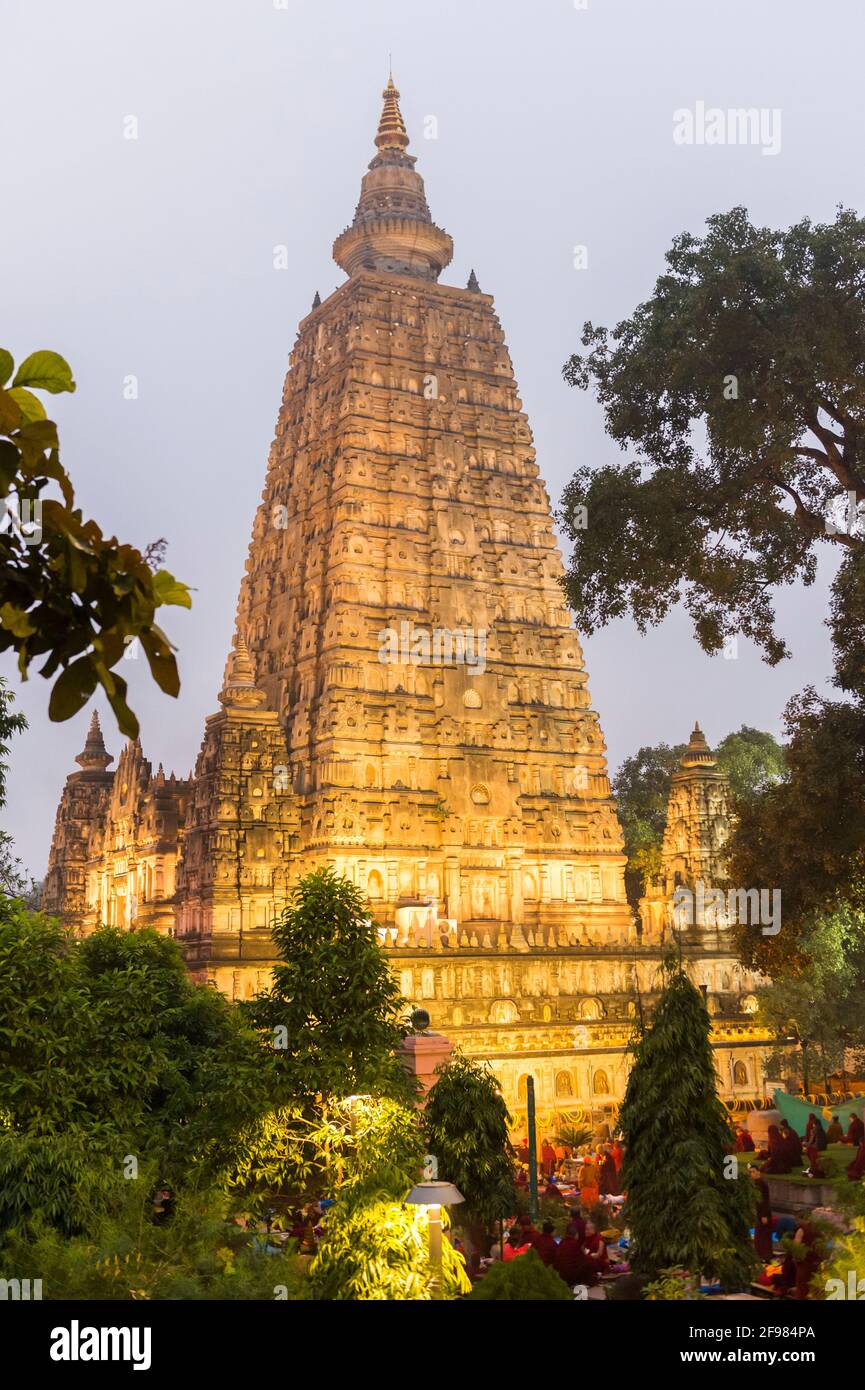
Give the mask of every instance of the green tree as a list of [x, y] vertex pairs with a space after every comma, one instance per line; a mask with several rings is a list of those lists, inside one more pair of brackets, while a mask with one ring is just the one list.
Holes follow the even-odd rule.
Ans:
[[[785, 642], [776, 634], [772, 590], [795, 581], [813, 584], [819, 549], [833, 551], [842, 561], [831, 604], [838, 668], [849, 689], [865, 684], [865, 543], [854, 507], [865, 498], [865, 221], [842, 209], [832, 224], [816, 225], [806, 218], [784, 232], [755, 227], [740, 207], [709, 219], [705, 237], [682, 234], [673, 243], [652, 296], [612, 332], [586, 323], [581, 341], [588, 353], [574, 355], [563, 369], [568, 382], [583, 389], [594, 383], [611, 437], [638, 454], [634, 463], [578, 471], [565, 493], [560, 517], [575, 549], [564, 584], [581, 629], [589, 633], [628, 611], [642, 631], [684, 601], [701, 647], [712, 654], [737, 631], [756, 641], [771, 664], [788, 654]], [[591, 525], [585, 527], [577, 507], [587, 507]]]
[[[6, 831], [0, 829], [0, 894], [12, 897], [34, 900], [37, 885], [31, 875], [27, 873], [20, 859], [15, 853], [13, 836]], [[12, 710], [16, 699], [4, 678], [0, 677], [0, 806], [6, 806], [6, 784], [10, 746], [13, 735], [24, 732], [28, 726], [26, 718], [22, 712]]]
[[857, 1071], [865, 1062], [865, 918], [847, 906], [840, 906], [834, 913], [815, 915], [799, 939], [799, 960], [757, 991], [760, 1020], [772, 1028], [780, 1042], [795, 1036], [804, 1045], [791, 1052], [789, 1045], [779, 1048], [787, 1072], [795, 1069], [804, 1081], [806, 1067], [809, 1089], [829, 1089], [828, 1077], [851, 1061]]
[[176, 943], [152, 931], [129, 933], [106, 927], [79, 942], [54, 920], [29, 912], [15, 900], [0, 897], [0, 1170], [3, 1174], [0, 1226], [42, 1214], [54, 1219], [78, 1208], [100, 1162], [119, 1174], [128, 1155], [141, 1162], [158, 1155], [164, 1180], [181, 1183], [195, 1174], [217, 1178], [233, 1160], [242, 1129], [273, 1104], [273, 1055], [232, 1004], [215, 990], [192, 984]]
[[680, 965], [668, 961], [666, 982], [649, 1029], [633, 1044], [633, 1062], [619, 1119], [626, 1149], [621, 1180], [628, 1197], [628, 1216], [632, 1239], [632, 1266], [636, 1273], [652, 1276], [679, 1264], [693, 1274], [716, 1276], [735, 1286], [744, 1282], [754, 1261], [748, 1234], [753, 1197], [747, 1179], [728, 1176], [725, 1161], [734, 1144], [726, 1110], [717, 1095], [715, 1066], [710, 1040], [711, 1023], [705, 1002]]
[[[190, 607], [190, 590], [165, 570], [152, 568], [165, 543], [157, 542], [144, 553], [104, 533], [76, 507], [72, 483], [60, 461], [57, 425], [48, 418], [36, 390], [55, 394], [75, 391], [71, 370], [63, 358], [47, 349], [30, 354], [16, 369], [11, 353], [0, 348], [0, 498], [9, 522], [0, 533], [0, 651], [14, 650], [23, 679], [34, 659], [45, 658], [39, 673], [49, 678], [60, 672], [51, 690], [49, 718], [65, 721], [79, 711], [100, 684], [104, 690], [122, 732], [135, 738], [139, 723], [126, 701], [127, 684], [115, 669], [131, 640], [139, 640], [158, 688], [175, 697], [179, 690], [179, 676], [170, 642], [155, 620], [157, 608], [168, 604]], [[52, 487], [60, 496], [45, 495]]]
[[[329, 1210], [326, 1235], [310, 1269], [310, 1287], [314, 1299], [378, 1301], [427, 1300], [436, 1296], [429, 1259], [428, 1210], [403, 1202], [409, 1190], [419, 1179], [425, 1143], [414, 1110], [390, 1098], [355, 1097], [332, 1106], [324, 1124], [310, 1137], [317, 1150], [328, 1155], [335, 1202]], [[443, 1243], [443, 1295], [449, 1297], [468, 1292], [470, 1287], [461, 1258], [446, 1239]]]
[[744, 961], [776, 976], [802, 966], [800, 937], [815, 914], [830, 913], [845, 905], [860, 913], [865, 911], [865, 707], [856, 702], [827, 701], [809, 689], [789, 703], [785, 716], [785, 777], [738, 807], [738, 819], [728, 846], [728, 873], [731, 883], [781, 891], [782, 923], [780, 932], [772, 937], [744, 929], [737, 930], [738, 949]]
[[510, 1117], [496, 1077], [487, 1063], [476, 1061], [456, 1052], [439, 1071], [438, 1078], [429, 1093], [422, 1117], [430, 1153], [436, 1155], [441, 1178], [454, 1183], [466, 1201], [458, 1213], [460, 1224], [478, 1223], [485, 1227], [491, 1222], [512, 1213], [514, 1204], [513, 1176], [513, 1153], [508, 1130]]
[[[671, 779], [685, 750], [684, 744], [672, 746], [662, 743], [640, 748], [637, 753], [623, 761], [613, 783], [628, 861], [625, 877], [629, 901], [635, 908], [645, 890], [645, 883], [660, 873], [660, 853], [665, 828]], [[783, 748], [770, 733], [743, 725], [738, 731], [728, 734], [715, 749], [718, 765], [727, 775], [736, 803], [748, 803], [782, 777], [786, 766]]]
[[342, 1096], [363, 1092], [407, 1094], [406, 1075], [395, 1053], [407, 1030], [403, 1022], [406, 1006], [379, 945], [367, 900], [353, 884], [326, 868], [310, 873], [295, 886], [290, 903], [271, 930], [281, 963], [274, 968], [272, 986], [244, 1007], [255, 1026], [271, 1034], [284, 1096], [293, 1099]]
[[535, 1251], [530, 1249], [526, 1253], [507, 1262], [497, 1262], [491, 1266], [484, 1277], [472, 1290], [469, 1298], [476, 1301], [573, 1301], [573, 1292], [555, 1270], [544, 1265]]

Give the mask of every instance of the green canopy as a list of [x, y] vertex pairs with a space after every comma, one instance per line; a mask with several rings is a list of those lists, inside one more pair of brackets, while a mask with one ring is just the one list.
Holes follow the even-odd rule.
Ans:
[[821, 1119], [825, 1128], [831, 1117], [836, 1115], [846, 1132], [851, 1115], [855, 1113], [862, 1119], [863, 1107], [863, 1097], [839, 1105], [823, 1106], [776, 1089], [774, 1093], [775, 1106], [800, 1137], [804, 1137], [809, 1116], [813, 1113]]

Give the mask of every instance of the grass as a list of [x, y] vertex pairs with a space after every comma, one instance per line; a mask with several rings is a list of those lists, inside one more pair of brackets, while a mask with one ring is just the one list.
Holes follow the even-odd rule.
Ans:
[[[847, 1177], [846, 1171], [855, 1156], [856, 1150], [848, 1145], [834, 1144], [828, 1146], [819, 1157], [821, 1165], [826, 1170], [826, 1177], [822, 1179], [807, 1178], [800, 1169], [794, 1169], [792, 1173], [767, 1175], [777, 1180], [804, 1187], [813, 1187], [823, 1183], [828, 1183], [839, 1190], [861, 1186], [861, 1184], [851, 1183]], [[807, 1164], [807, 1158], [803, 1153], [802, 1168]]]

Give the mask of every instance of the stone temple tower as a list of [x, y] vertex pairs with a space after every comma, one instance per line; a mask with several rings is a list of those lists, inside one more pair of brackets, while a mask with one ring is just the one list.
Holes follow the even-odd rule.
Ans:
[[[519, 1114], [533, 1074], [541, 1113], [615, 1101], [623, 1092], [636, 989], [651, 998], [661, 947], [639, 939], [625, 896], [623, 843], [608, 780], [604, 739], [589, 693], [582, 652], [559, 584], [564, 567], [501, 325], [474, 272], [464, 289], [440, 282], [452, 256], [451, 237], [433, 222], [391, 78], [353, 221], [333, 244], [345, 281], [300, 321], [238, 602], [234, 647], [191, 781], [178, 782], [174, 865], [160, 857], [163, 884], [173, 885], [173, 928], [194, 974], [241, 998], [265, 983], [272, 958], [270, 927], [301, 875], [328, 864], [365, 892], [401, 991], [467, 1052], [493, 1061], [510, 1106]], [[110, 825], [90, 846], [84, 930], [99, 922], [108, 869], [118, 856]], [[135, 873], [144, 808], [122, 838], [122, 872]], [[146, 895], [136, 893], [136, 924], [162, 922]]]

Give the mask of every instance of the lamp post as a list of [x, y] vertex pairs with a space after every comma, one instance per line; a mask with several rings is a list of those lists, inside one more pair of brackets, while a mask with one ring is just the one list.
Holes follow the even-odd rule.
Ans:
[[442, 1263], [442, 1232], [441, 1207], [462, 1203], [465, 1199], [453, 1183], [442, 1181], [429, 1181], [416, 1184], [408, 1194], [405, 1200], [406, 1204], [426, 1207], [428, 1211], [429, 1247], [433, 1298], [443, 1297]]

